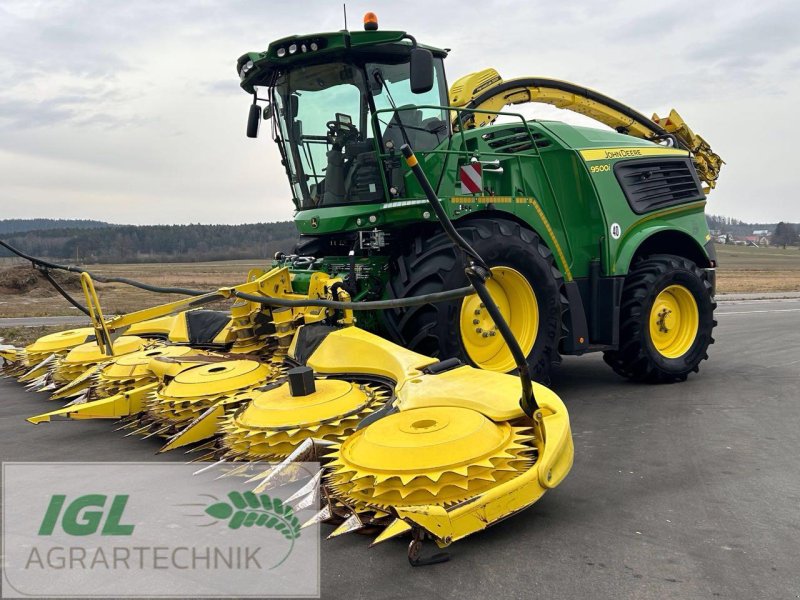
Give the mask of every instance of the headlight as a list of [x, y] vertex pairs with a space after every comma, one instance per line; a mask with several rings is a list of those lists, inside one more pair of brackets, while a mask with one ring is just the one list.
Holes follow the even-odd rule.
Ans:
[[293, 43], [288, 47], [289, 54], [295, 54], [297, 51], [297, 44]]
[[245, 63], [242, 67], [241, 71], [240, 72], [240, 79], [244, 79], [249, 70], [253, 68], [254, 64], [252, 60], [250, 60]]
[[284, 47], [279, 47], [276, 53], [278, 57], [284, 57], [286, 54], [286, 48]]
[[318, 44], [315, 42], [311, 42], [310, 47], [310, 48], [312, 51], [316, 51], [318, 48]]

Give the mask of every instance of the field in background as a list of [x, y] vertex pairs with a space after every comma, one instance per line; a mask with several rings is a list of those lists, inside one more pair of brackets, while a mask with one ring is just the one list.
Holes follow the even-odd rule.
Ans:
[[[800, 248], [761, 248], [717, 245], [718, 263], [717, 280], [719, 293], [750, 292], [800, 291]], [[267, 267], [265, 260], [238, 260], [214, 262], [100, 265], [90, 267], [94, 272], [105, 275], [131, 278], [162, 286], [177, 286], [198, 289], [212, 289], [244, 282], [249, 269]], [[0, 317], [79, 315], [78, 311], [47, 286], [41, 286], [25, 294], [13, 293], [0, 287]], [[120, 284], [96, 284], [105, 314], [124, 313], [177, 299], [181, 296], [155, 294]], [[11, 262], [0, 261], [0, 269], [7, 267]], [[16, 260], [15, 265], [27, 264]], [[81, 297], [80, 292], [72, 292]]]
[[773, 292], [800, 291], [800, 247], [788, 247], [784, 249], [777, 247], [762, 248], [727, 245], [716, 245], [719, 266], [717, 270], [717, 293]]
[[[249, 269], [266, 267], [266, 261], [252, 260], [239, 260], [201, 263], [175, 263], [96, 265], [89, 267], [92, 272], [102, 275], [135, 279], [149, 284], [209, 290], [245, 282]], [[80, 315], [79, 311], [70, 305], [50, 287], [40, 286], [25, 294], [12, 293], [0, 287], [0, 317], [26, 317], [68, 315]], [[97, 283], [96, 286], [103, 310], [107, 315], [124, 313], [180, 299], [184, 296], [152, 293], [122, 284], [105, 284]], [[69, 291], [83, 303], [83, 294], [79, 291]]]

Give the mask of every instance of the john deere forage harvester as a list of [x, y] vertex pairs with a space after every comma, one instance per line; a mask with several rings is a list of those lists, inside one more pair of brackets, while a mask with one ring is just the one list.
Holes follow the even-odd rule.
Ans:
[[[494, 274], [489, 287], [524, 351], [534, 376], [543, 381], [560, 355], [602, 351], [609, 366], [624, 377], [655, 382], [683, 381], [705, 358], [712, 339], [715, 254], [704, 216], [705, 194], [714, 187], [722, 162], [673, 110], [667, 118], [648, 118], [617, 101], [572, 83], [536, 77], [504, 81], [492, 68], [460, 78], [447, 90], [444, 61], [449, 51], [426, 46], [404, 31], [378, 31], [377, 20], [370, 12], [363, 31], [343, 31], [286, 37], [271, 43], [266, 51], [245, 53], [237, 62], [242, 88], [253, 96], [247, 135], [255, 138], [261, 118], [272, 119], [271, 133], [281, 153], [302, 239], [295, 251], [279, 257], [279, 263], [290, 267], [298, 290], [315, 270], [342, 275], [353, 299], [403, 298], [465, 285], [463, 268], [398, 152], [404, 142], [413, 147], [445, 211], [465, 239], [486, 259]], [[481, 368], [505, 372], [514, 368], [512, 358], [478, 297], [397, 309], [362, 316], [359, 325], [422, 353], [443, 358], [455, 356]], [[584, 114], [614, 129], [592, 129], [551, 121], [530, 121], [515, 113], [500, 113], [504, 106], [539, 101]]]

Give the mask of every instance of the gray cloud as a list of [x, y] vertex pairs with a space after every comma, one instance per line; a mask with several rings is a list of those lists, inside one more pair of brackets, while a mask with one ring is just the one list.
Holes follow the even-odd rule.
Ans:
[[[0, 216], [95, 217], [128, 222], [235, 222], [292, 218], [289, 190], [274, 146], [269, 139], [247, 140], [243, 134], [249, 98], [240, 91], [233, 62], [245, 51], [265, 49], [270, 40], [297, 33], [338, 30], [342, 27], [341, 6], [324, 0], [296, 3], [255, 2], [251, 0], [168, 2], [145, 0], [128, 2], [3, 0], [0, 11]], [[403, 4], [348, 0], [350, 27], [356, 29], [365, 10], [378, 11], [382, 29], [406, 29], [425, 42], [454, 49], [447, 61], [450, 84], [460, 75], [493, 65], [507, 78], [536, 74], [574, 81], [628, 102], [645, 114], [676, 107], [728, 162], [711, 202], [711, 211], [746, 219], [800, 219], [800, 206], [790, 201], [798, 185], [788, 145], [800, 132], [792, 99], [800, 94], [797, 25], [800, 5], [772, 0], [752, 3], [711, 0], [698, 9], [697, 1], [682, 0], [659, 6], [637, 0], [611, 0], [607, 3], [492, 0], [479, 5], [415, 0]], [[542, 107], [527, 107], [524, 114], [582, 123], [580, 117]], [[763, 190], [764, 173], [769, 173], [769, 197]], [[771, 148], [769, 154], [754, 152], [752, 148]]]

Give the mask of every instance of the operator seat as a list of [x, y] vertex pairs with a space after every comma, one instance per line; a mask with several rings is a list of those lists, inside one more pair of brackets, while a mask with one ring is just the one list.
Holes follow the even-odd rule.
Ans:
[[423, 111], [412, 105], [405, 105], [398, 108], [386, 127], [383, 137], [384, 143], [391, 141], [397, 150], [405, 143], [401, 127], [401, 123], [405, 130], [408, 140], [414, 151], [421, 152], [434, 149], [440, 142], [440, 133], [446, 130], [446, 124], [440, 118], [432, 117], [423, 120]]

